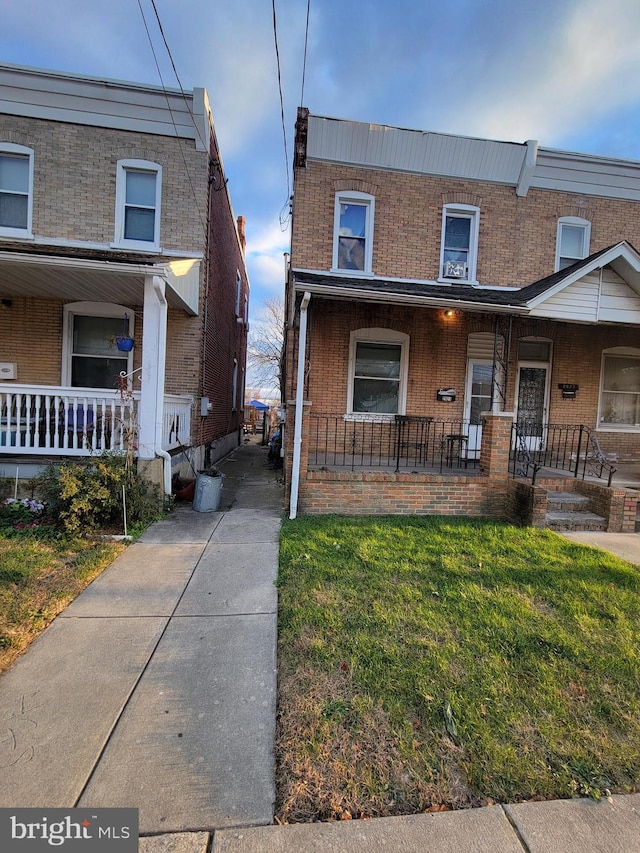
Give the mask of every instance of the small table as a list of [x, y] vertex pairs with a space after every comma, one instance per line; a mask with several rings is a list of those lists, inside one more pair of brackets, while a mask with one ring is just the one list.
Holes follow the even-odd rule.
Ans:
[[443, 448], [446, 453], [446, 462], [449, 467], [453, 467], [453, 463], [454, 459], [462, 460], [466, 469], [468, 462], [468, 458], [464, 451], [468, 443], [468, 436], [461, 433], [446, 434], [443, 438]]

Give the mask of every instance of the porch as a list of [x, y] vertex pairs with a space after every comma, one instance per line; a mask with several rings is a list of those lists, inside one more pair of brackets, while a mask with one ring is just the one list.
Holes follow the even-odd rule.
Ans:
[[[0, 383], [0, 454], [27, 456], [85, 456], [106, 451], [117, 452], [133, 452], [137, 457], [141, 392], [55, 386], [18, 384]], [[162, 407], [161, 446], [163, 452], [190, 445], [192, 397], [184, 395], [165, 394]]]
[[548, 511], [556, 495], [576, 494], [575, 503], [589, 503], [592, 515], [579, 517], [574, 523], [592, 523], [596, 512], [602, 529], [634, 531], [640, 483], [640, 465], [619, 465], [620, 483], [615, 482], [617, 464], [601, 452], [595, 432], [583, 425], [514, 423], [510, 413], [484, 413], [480, 424], [430, 417], [402, 416], [376, 420], [309, 412], [304, 418], [299, 495], [301, 511], [307, 513], [468, 515], [505, 518], [535, 526], [550, 526]]

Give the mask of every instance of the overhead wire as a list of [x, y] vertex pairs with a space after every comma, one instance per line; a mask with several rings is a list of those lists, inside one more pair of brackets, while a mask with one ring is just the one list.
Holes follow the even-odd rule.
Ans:
[[307, 0], [306, 26], [305, 27], [304, 52], [303, 57], [302, 77], [300, 103], [299, 105], [301, 108], [304, 104], [304, 91], [306, 71], [307, 50], [309, 29], [310, 5], [311, 0]]
[[288, 226], [289, 212], [291, 193], [291, 187], [289, 169], [289, 160], [285, 119], [280, 60], [277, 30], [277, 21], [275, 0], [272, 0], [273, 24], [274, 39], [277, 70], [277, 76], [279, 93], [281, 114], [281, 122], [283, 135], [287, 186], [287, 198], [281, 209], [279, 216], [280, 226], [284, 232]]
[[[162, 88], [164, 92], [170, 117], [172, 122], [185, 168], [185, 170], [192, 194], [196, 203], [196, 211], [202, 227], [205, 238], [207, 237], [207, 227], [200, 212], [200, 201], [197, 196], [191, 177], [185, 154], [180, 140], [180, 136], [170, 101], [168, 91], [164, 81], [143, 8], [141, 0], [137, 0], [143, 22]], [[162, 30], [154, 0], [151, 0], [163, 37], [164, 42], [168, 53], [185, 102], [186, 104], [186, 97], [179, 80], [173, 59]], [[199, 130], [187, 103], [187, 108], [192, 118], [194, 127], [199, 136]], [[205, 150], [208, 150], [201, 136]]]

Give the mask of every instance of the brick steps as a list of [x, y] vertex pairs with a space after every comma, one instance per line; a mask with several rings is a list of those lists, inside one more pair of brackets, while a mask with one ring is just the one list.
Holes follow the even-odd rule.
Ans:
[[558, 530], [583, 530], [604, 531], [608, 528], [606, 519], [590, 511], [590, 502], [588, 497], [575, 493], [549, 491], [547, 498], [546, 525], [549, 529]]

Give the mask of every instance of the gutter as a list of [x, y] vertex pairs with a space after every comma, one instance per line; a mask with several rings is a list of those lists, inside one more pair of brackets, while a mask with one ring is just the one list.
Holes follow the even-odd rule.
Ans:
[[[172, 473], [171, 455], [162, 448], [162, 415], [158, 423], [158, 408], [162, 413], [164, 402], [164, 369], [159, 369], [156, 374], [157, 378], [156, 391], [156, 427], [154, 431], [154, 453], [163, 460], [163, 487], [165, 495], [171, 495], [172, 487], [171, 483]], [[161, 364], [166, 361], [166, 329], [168, 305], [164, 291], [165, 282], [157, 276], [153, 276], [153, 288], [162, 309], [159, 315], [158, 330], [158, 342], [161, 346], [162, 357]]]
[[302, 436], [302, 428], [304, 397], [304, 371], [306, 352], [306, 344], [308, 311], [311, 295], [310, 291], [305, 291], [302, 300], [300, 310], [300, 330], [298, 352], [295, 417], [294, 428], [294, 440], [289, 519], [295, 519], [297, 514]]
[[389, 303], [399, 305], [410, 305], [444, 309], [454, 307], [493, 313], [519, 314], [528, 313], [529, 308], [525, 305], [495, 304], [456, 299], [431, 298], [419, 295], [405, 294], [394, 292], [373, 291], [368, 289], [346, 288], [314, 284], [304, 282], [295, 286], [296, 291], [313, 293], [319, 296], [326, 296], [334, 298], [355, 299], [380, 303]]

